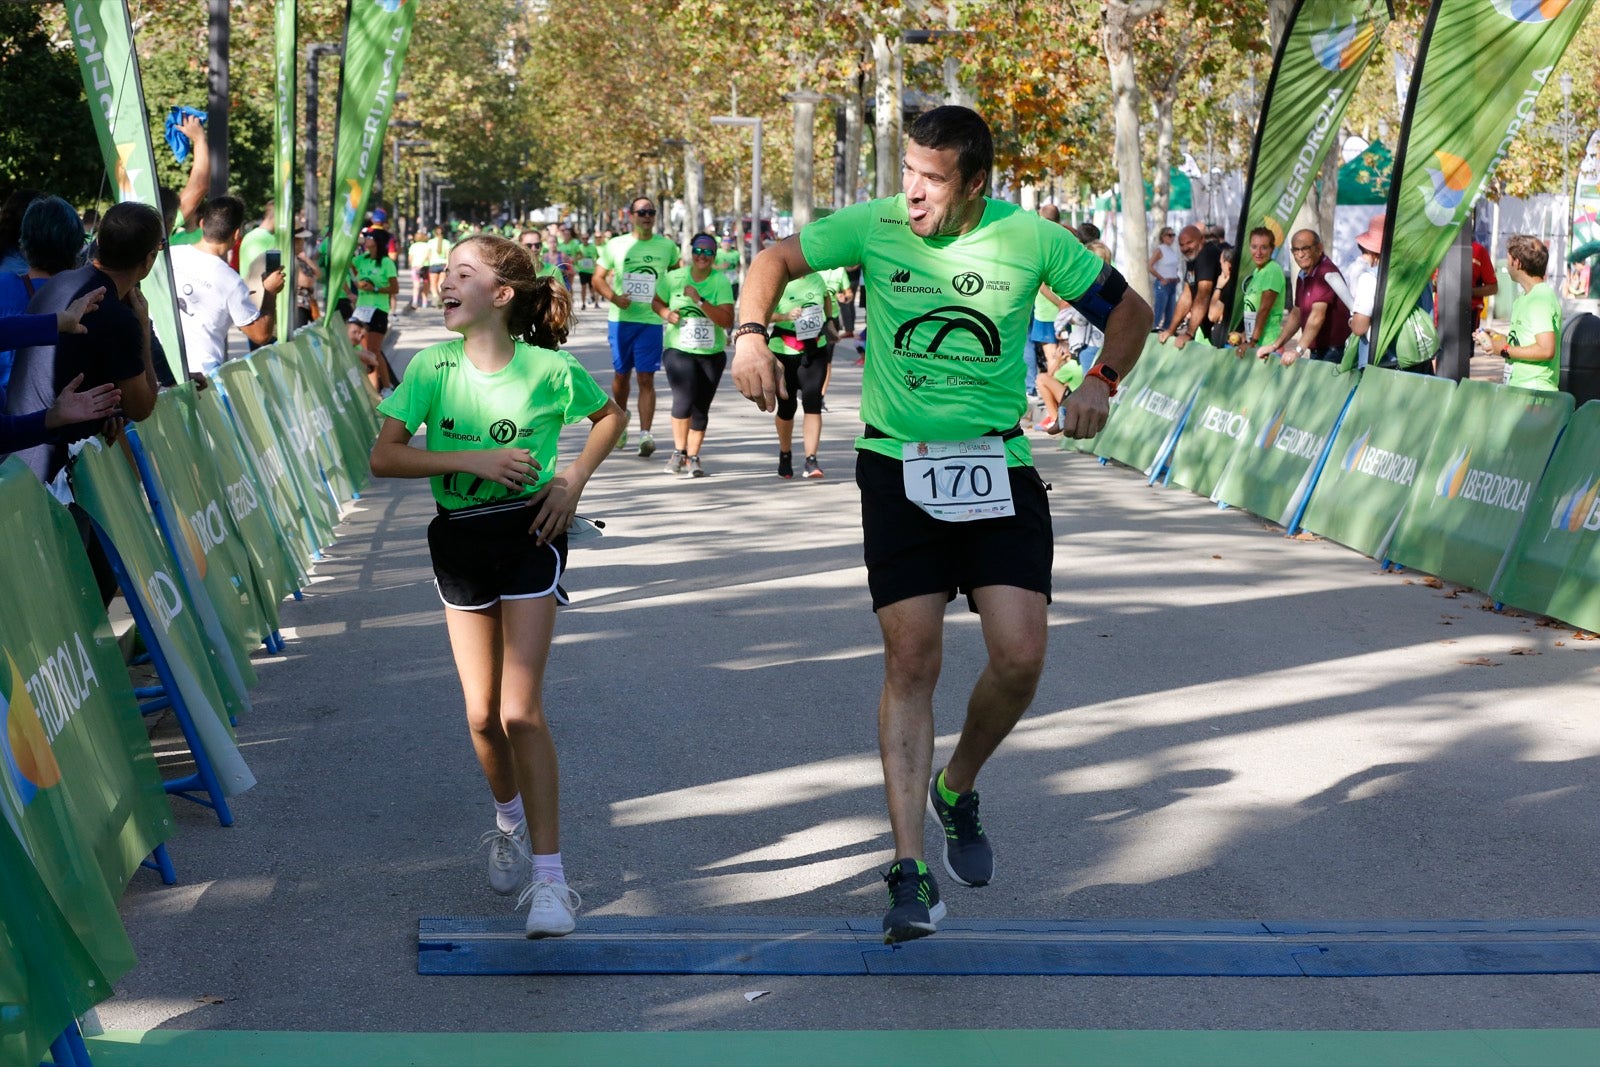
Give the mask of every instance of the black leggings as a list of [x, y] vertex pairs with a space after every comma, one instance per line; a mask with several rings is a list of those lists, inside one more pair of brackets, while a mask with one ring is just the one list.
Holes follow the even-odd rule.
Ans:
[[784, 369], [784, 379], [788, 398], [779, 398], [776, 415], [779, 420], [792, 421], [795, 417], [798, 399], [799, 407], [807, 414], [820, 414], [822, 410], [822, 388], [832, 356], [831, 350], [818, 347], [793, 356], [782, 355], [778, 357]]
[[672, 394], [672, 418], [677, 419], [689, 419], [692, 431], [704, 432], [708, 424], [708, 412], [726, 366], [727, 357], [724, 350], [708, 355], [691, 355], [670, 347], [663, 351], [663, 364]]

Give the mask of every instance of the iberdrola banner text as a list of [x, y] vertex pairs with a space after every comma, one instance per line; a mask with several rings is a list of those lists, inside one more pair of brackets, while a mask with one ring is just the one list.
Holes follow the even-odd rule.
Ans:
[[[117, 202], [135, 201], [161, 209], [156, 170], [141, 81], [126, 0], [67, 0], [67, 14], [107, 173], [114, 183]], [[152, 271], [140, 286], [149, 306], [151, 322], [172, 369], [181, 378], [187, 371], [169, 256], [164, 247]]]
[[1392, 174], [1383, 256], [1375, 309], [1378, 337], [1374, 352], [1386, 352], [1401, 332], [1408, 314], [1471, 210], [1486, 181], [1534, 113], [1535, 100], [1551, 79], [1554, 68], [1593, 4], [1593, 0], [1434, 0], [1419, 48]]
[[353, 255], [379, 163], [409, 42], [418, 0], [350, 0], [347, 10], [338, 112], [335, 168], [331, 182], [333, 203], [328, 222], [330, 229], [328, 290], [330, 306], [336, 301]]
[[[1327, 154], [1337, 144], [1341, 121], [1359, 80], [1393, 15], [1386, 0], [1298, 0], [1280, 42], [1256, 131], [1244, 208], [1236, 239], [1237, 247], [1247, 248], [1249, 231], [1263, 226], [1272, 231], [1279, 249], [1285, 244], [1286, 232], [1313, 185]], [[1255, 268], [1248, 256], [1242, 256], [1235, 272], [1239, 293]], [[1243, 301], [1234, 301], [1233, 326], [1243, 315]]]

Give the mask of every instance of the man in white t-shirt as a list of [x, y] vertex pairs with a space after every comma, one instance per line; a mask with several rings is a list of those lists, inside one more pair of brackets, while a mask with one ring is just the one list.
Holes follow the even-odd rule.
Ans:
[[236, 197], [224, 196], [209, 200], [200, 213], [201, 239], [192, 245], [172, 247], [171, 260], [187, 358], [191, 368], [210, 375], [226, 358], [229, 327], [237, 326], [254, 345], [267, 344], [276, 334], [276, 299], [285, 284], [281, 269], [265, 275], [260, 283], [268, 299], [265, 311], [257, 306], [241, 276], [225, 261], [229, 252], [238, 241], [245, 217], [244, 203]]

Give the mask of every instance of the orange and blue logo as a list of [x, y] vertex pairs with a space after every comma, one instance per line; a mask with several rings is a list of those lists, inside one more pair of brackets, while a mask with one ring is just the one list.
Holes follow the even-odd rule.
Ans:
[[1266, 423], [1257, 436], [1255, 442], [1256, 447], [1263, 449], [1270, 449], [1276, 441], [1283, 428], [1285, 409], [1281, 407], [1278, 412], [1270, 419]]
[[1436, 483], [1436, 495], [1453, 500], [1460, 492], [1470, 470], [1471, 450], [1463, 447], [1447, 462]]
[[1357, 467], [1368, 446], [1371, 430], [1367, 429], [1355, 440], [1347, 451], [1341, 465], [1344, 471], [1349, 472]]
[[1334, 23], [1327, 30], [1310, 35], [1310, 45], [1319, 63], [1326, 69], [1336, 73], [1348, 69], [1368, 51], [1376, 39], [1376, 30], [1374, 26], [1352, 17], [1348, 26], [1341, 27]]
[[1462, 205], [1474, 178], [1473, 170], [1466, 160], [1447, 152], [1440, 151], [1433, 153], [1440, 166], [1425, 168], [1432, 187], [1420, 186], [1424, 196], [1424, 214], [1434, 226], [1445, 227], [1455, 225], [1458, 211]]
[[1548, 22], [1560, 16], [1571, 0], [1491, 0], [1496, 11], [1503, 16], [1518, 22], [1534, 24]]
[[1550, 525], [1552, 529], [1575, 533], [1586, 525], [1591, 515], [1595, 514], [1597, 502], [1600, 498], [1600, 478], [1575, 487], [1558, 499], [1551, 515]]
[[347, 179], [349, 187], [346, 204], [343, 211], [343, 222], [346, 230], [353, 230], [361, 206], [363, 189], [359, 181], [352, 179]]
[[7, 651], [4, 674], [0, 674], [0, 760], [23, 805], [29, 805], [39, 791], [56, 786], [62, 776], [34, 704], [15, 661]]

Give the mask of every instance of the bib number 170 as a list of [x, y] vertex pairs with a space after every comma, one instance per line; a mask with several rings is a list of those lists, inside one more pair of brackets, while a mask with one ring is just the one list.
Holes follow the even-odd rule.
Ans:
[[902, 446], [904, 489], [908, 500], [935, 519], [956, 522], [1007, 516], [1015, 514], [1004, 442], [996, 435], [961, 442], [911, 442]]

